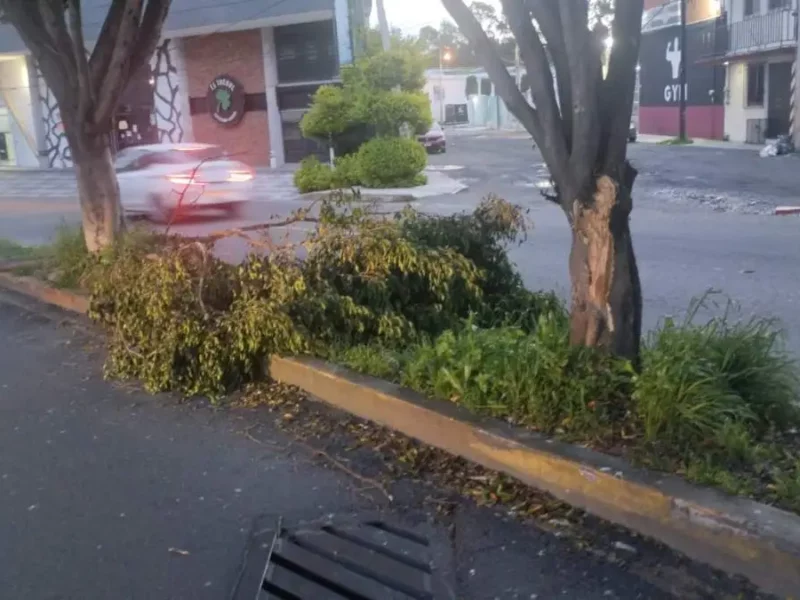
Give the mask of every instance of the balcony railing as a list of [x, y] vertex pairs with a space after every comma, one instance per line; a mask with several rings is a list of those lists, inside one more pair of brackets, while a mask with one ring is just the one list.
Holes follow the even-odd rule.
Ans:
[[728, 54], [734, 55], [765, 51], [796, 46], [797, 42], [797, 31], [796, 16], [790, 8], [772, 11], [763, 15], [748, 17], [741, 21], [730, 24]]
[[714, 26], [713, 39], [704, 38], [702, 44], [698, 44], [698, 59], [722, 58], [796, 47], [798, 41], [796, 15], [791, 9], [773, 10], [763, 15], [749, 16], [742, 20], [728, 24], [725, 14], [718, 18]]

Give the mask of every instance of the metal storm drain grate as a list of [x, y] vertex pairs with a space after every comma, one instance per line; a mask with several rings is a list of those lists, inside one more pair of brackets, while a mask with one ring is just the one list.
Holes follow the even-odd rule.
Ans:
[[232, 600], [438, 600], [453, 597], [449, 587], [434, 569], [435, 551], [429, 538], [417, 532], [388, 523], [380, 519], [369, 519], [361, 521], [337, 522], [332, 521], [286, 529], [280, 522], [276, 528], [254, 533], [243, 571]]

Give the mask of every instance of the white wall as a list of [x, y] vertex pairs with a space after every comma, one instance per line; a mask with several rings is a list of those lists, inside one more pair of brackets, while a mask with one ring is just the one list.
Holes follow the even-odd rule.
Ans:
[[29, 76], [26, 58], [21, 56], [16, 58], [0, 60], [0, 106], [7, 108], [16, 166], [29, 167], [39, 167], [39, 162], [35, 115], [33, 104], [37, 99], [36, 90], [31, 91], [31, 81]]
[[769, 69], [765, 69], [765, 77], [764, 106], [747, 107], [747, 62], [733, 62], [728, 65], [727, 72], [727, 78], [725, 116], [725, 133], [732, 142], [745, 142], [747, 134], [747, 119], [766, 119], [767, 113], [768, 73]]
[[189, 103], [188, 79], [185, 63], [182, 38], [163, 40], [155, 51], [150, 63], [153, 76], [155, 121], [159, 134], [159, 142], [164, 143], [194, 142]]
[[[466, 87], [467, 78], [471, 73], [480, 81], [480, 77], [487, 77], [481, 73], [453, 72], [444, 71], [442, 75], [438, 69], [428, 69], [426, 73], [426, 83], [424, 89], [430, 100], [433, 117], [434, 121], [441, 121], [443, 117], [443, 107], [449, 104], [467, 104]], [[438, 91], [442, 90], [443, 94]]]
[[747, 107], [747, 62], [743, 61], [732, 62], [727, 66], [726, 83], [725, 132], [731, 141], [738, 142], [745, 142], [747, 131], [747, 119], [767, 119], [769, 96], [769, 64], [773, 62], [787, 62], [774, 59], [765, 61], [764, 82], [764, 99], [763, 106]]

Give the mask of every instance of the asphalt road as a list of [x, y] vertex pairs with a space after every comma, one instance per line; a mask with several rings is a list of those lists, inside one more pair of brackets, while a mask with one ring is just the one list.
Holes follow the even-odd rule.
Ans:
[[[241, 565], [242, 553], [253, 521], [274, 522], [281, 516], [286, 523], [375, 511], [394, 519], [431, 522], [434, 542], [449, 549], [447, 561], [436, 566], [448, 575], [457, 600], [560, 598], [578, 600], [754, 597], [739, 585], [652, 543], [603, 524], [592, 525], [608, 532], [591, 546], [579, 549], [572, 540], [557, 533], [558, 527], [523, 523], [457, 498], [453, 512], [439, 516], [424, 499], [448, 496], [434, 485], [408, 480], [392, 484], [393, 503], [341, 470], [326, 467], [276, 428], [267, 411], [217, 410], [202, 402], [180, 403], [173, 396], [147, 396], [135, 386], [111, 384], [102, 378], [102, 343], [94, 331], [54, 310], [34, 306], [12, 295], [0, 294], [0, 443], [0, 598], [35, 600], [135, 599], [227, 599]], [[361, 459], [343, 459], [353, 471], [362, 471]]]
[[[739, 306], [738, 317], [747, 318], [754, 314], [778, 318], [787, 331], [789, 348], [800, 357], [800, 217], [773, 217], [774, 206], [800, 203], [800, 157], [762, 159], [753, 151], [632, 144], [628, 153], [640, 173], [636, 183], [631, 224], [644, 295], [644, 326], [649, 330], [667, 315], [682, 318], [692, 299], [711, 289], [722, 292], [712, 298], [718, 306], [700, 314], [701, 318], [724, 309], [728, 297]], [[491, 192], [528, 208], [534, 228], [526, 242], [510, 251], [528, 286], [534, 289], [555, 289], [566, 299], [569, 294], [568, 261], [570, 230], [560, 209], [542, 198], [536, 183], [547, 179], [541, 156], [525, 138], [450, 136], [448, 154], [433, 157], [432, 163], [465, 167], [448, 173], [470, 184], [469, 191], [431, 205], [431, 210], [447, 212], [461, 206], [467, 210]]]
[[[740, 305], [742, 318], [755, 314], [778, 318], [787, 331], [789, 348], [800, 357], [800, 223], [800, 216], [778, 217], [771, 215], [777, 205], [800, 204], [800, 156], [761, 159], [755, 151], [698, 147], [673, 147], [639, 143], [630, 146], [630, 158], [640, 173], [636, 186], [632, 227], [643, 287], [645, 328], [650, 329], [666, 316], [681, 316], [693, 299], [712, 289], [722, 292], [715, 301], [724, 304], [726, 296]], [[569, 228], [559, 209], [542, 198], [539, 187], [548, 177], [540, 155], [523, 136], [470, 133], [450, 133], [448, 153], [431, 157], [431, 165], [468, 184], [470, 189], [457, 195], [429, 198], [415, 204], [421, 210], [442, 213], [473, 209], [481, 198], [492, 192], [529, 209], [535, 227], [527, 242], [511, 250], [529, 288], [555, 289], [567, 299], [569, 291], [567, 267]], [[78, 222], [77, 201], [61, 191], [74, 188], [67, 175], [0, 173], [0, 235], [33, 244], [44, 242], [60, 222]], [[266, 181], [260, 188], [263, 192], [239, 221], [204, 220], [181, 224], [173, 230], [190, 235], [206, 234], [216, 230], [267, 221], [272, 215], [284, 216], [308, 203], [286, 191], [283, 183], [273, 190]], [[226, 240], [217, 247], [221, 257], [239, 261], [247, 249], [242, 240]], [[298, 240], [308, 226], [294, 225], [287, 234]]]

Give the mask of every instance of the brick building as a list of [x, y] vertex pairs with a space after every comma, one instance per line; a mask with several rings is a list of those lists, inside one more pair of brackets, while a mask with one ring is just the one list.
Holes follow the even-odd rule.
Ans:
[[[317, 148], [299, 135], [299, 121], [309, 105], [311, 95], [321, 85], [338, 81], [340, 66], [354, 60], [353, 32], [364, 24], [371, 2], [367, 0], [173, 0], [160, 43], [147, 70], [134, 75], [119, 104], [115, 142], [120, 146], [140, 143], [199, 142], [221, 144], [227, 151], [258, 167], [297, 161]], [[0, 163], [30, 167], [65, 167], [72, 164], [57, 105], [25, 47], [10, 25], [0, 25]], [[99, 32], [111, 2], [100, 0], [84, 10], [85, 36], [89, 45]], [[225, 84], [241, 106], [235, 119], [222, 118], [215, 103], [214, 87]]]

